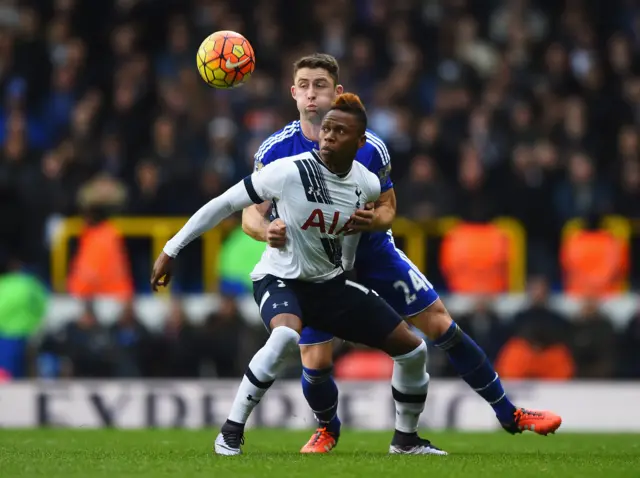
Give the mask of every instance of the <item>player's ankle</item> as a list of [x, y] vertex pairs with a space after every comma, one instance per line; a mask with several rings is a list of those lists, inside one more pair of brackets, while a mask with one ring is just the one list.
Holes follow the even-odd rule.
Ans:
[[497, 418], [502, 423], [513, 421], [517, 409], [506, 397], [498, 403], [492, 405]]
[[394, 435], [392, 441], [393, 444], [400, 445], [410, 444], [419, 438], [417, 432], [403, 432], [395, 428]]
[[224, 424], [223, 423], [222, 429], [237, 431], [243, 431], [245, 427], [245, 425], [246, 424], [237, 422], [227, 419]]
[[340, 434], [341, 424], [341, 422], [337, 416], [336, 416], [330, 421], [320, 425], [322, 427], [326, 427], [327, 431], [332, 434], [336, 436]]

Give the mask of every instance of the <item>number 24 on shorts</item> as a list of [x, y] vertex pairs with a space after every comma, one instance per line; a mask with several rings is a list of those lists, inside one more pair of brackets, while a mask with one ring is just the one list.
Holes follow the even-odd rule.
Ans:
[[[408, 273], [412, 283], [414, 291], [424, 290], [427, 291], [433, 288], [432, 284], [423, 276], [412, 269], [409, 269]], [[416, 294], [411, 292], [409, 285], [405, 281], [399, 280], [393, 283], [394, 288], [400, 290], [404, 293], [407, 306], [416, 300]]]

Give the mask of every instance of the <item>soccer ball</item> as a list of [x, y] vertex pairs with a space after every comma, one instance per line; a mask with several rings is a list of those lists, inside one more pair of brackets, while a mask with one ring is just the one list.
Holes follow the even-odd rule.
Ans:
[[232, 31], [218, 31], [207, 37], [199, 47], [197, 55], [197, 66], [201, 77], [209, 86], [222, 89], [234, 88], [243, 84], [249, 79], [255, 67], [255, 56], [252, 46], [244, 36]]

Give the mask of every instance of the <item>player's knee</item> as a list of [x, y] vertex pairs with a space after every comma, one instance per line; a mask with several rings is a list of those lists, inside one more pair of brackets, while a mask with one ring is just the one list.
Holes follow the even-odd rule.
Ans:
[[438, 298], [432, 305], [417, 315], [409, 319], [410, 323], [420, 330], [431, 340], [435, 340], [442, 336], [449, 328], [453, 321], [442, 301]]
[[271, 330], [275, 330], [278, 327], [285, 327], [290, 329], [294, 331], [299, 335], [302, 329], [302, 323], [301, 319], [297, 316], [292, 314], [279, 314], [272, 318], [269, 325], [270, 325]]
[[301, 360], [302, 364], [305, 368], [320, 370], [332, 367], [333, 361], [333, 350], [332, 341], [320, 344], [312, 345], [300, 345]]
[[402, 381], [404, 379], [409, 379], [413, 381], [419, 381], [420, 383], [414, 383], [414, 385], [424, 386], [428, 386], [430, 377], [426, 370], [428, 359], [428, 354], [427, 345], [423, 339], [419, 346], [406, 354], [402, 355], [394, 356], [393, 359], [397, 367], [394, 367], [394, 375]]
[[402, 322], [397, 326], [385, 341], [381, 349], [386, 353], [392, 357], [394, 357], [408, 354], [420, 346], [424, 341], [412, 332], [406, 322]]
[[287, 326], [277, 326], [279, 327], [274, 327], [267, 343], [273, 345], [273, 348], [279, 351], [288, 352], [292, 351], [296, 349], [300, 338], [299, 332]]
[[428, 357], [427, 346], [424, 340], [420, 339], [419, 341], [419, 345], [406, 354], [393, 356], [394, 361], [398, 363], [417, 364], [426, 362]]

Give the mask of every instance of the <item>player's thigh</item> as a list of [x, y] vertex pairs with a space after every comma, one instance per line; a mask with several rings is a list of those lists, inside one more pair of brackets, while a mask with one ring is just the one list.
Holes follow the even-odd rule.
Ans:
[[286, 326], [295, 330], [300, 333], [302, 329], [302, 311], [297, 292], [287, 281], [279, 279], [273, 276], [267, 275], [264, 278], [253, 283], [254, 293], [254, 298], [259, 307], [260, 315], [264, 324], [269, 332], [276, 326]]
[[358, 283], [346, 281], [339, 304], [333, 314], [327, 314], [327, 319], [331, 332], [336, 336], [345, 340], [366, 345], [378, 349], [382, 349], [387, 339], [399, 325], [404, 323], [402, 317], [398, 314], [382, 299], [373, 291]]
[[380, 348], [380, 349], [392, 357], [396, 357], [408, 354], [413, 351], [423, 343], [423, 339], [419, 337], [412, 331], [407, 323], [403, 320], [387, 337]]
[[358, 281], [366, 287], [376, 291], [397, 313], [406, 318], [416, 316], [436, 302], [439, 297], [433, 286], [414, 264], [398, 249], [393, 255], [383, 262], [384, 266], [379, 269], [358, 273]]

